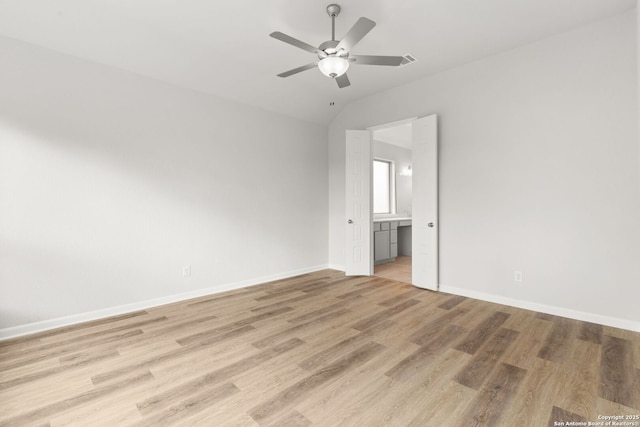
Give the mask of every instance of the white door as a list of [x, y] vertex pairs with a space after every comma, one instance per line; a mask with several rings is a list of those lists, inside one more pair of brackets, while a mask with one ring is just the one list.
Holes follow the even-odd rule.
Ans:
[[371, 174], [372, 163], [371, 144], [371, 135], [369, 130], [346, 130], [346, 214], [345, 222], [346, 232], [346, 261], [345, 272], [347, 276], [359, 275], [372, 276], [372, 239]]
[[437, 114], [421, 118], [417, 119], [413, 122], [412, 153], [412, 172], [413, 189], [412, 212], [412, 283], [418, 287], [438, 291], [438, 148]]

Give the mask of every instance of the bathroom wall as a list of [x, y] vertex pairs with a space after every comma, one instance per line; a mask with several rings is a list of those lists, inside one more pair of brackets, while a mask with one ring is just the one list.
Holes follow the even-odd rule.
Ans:
[[396, 211], [397, 215], [407, 216], [411, 216], [412, 181], [412, 177], [408, 175], [411, 165], [411, 159], [412, 153], [409, 149], [385, 142], [374, 140], [373, 147], [373, 154], [374, 158], [378, 158], [386, 160], [390, 160], [394, 162], [395, 170], [396, 196]]

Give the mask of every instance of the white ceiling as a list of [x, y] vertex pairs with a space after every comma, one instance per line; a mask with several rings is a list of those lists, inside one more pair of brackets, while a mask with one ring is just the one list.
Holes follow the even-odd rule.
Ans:
[[335, 82], [313, 69], [285, 79], [276, 77], [277, 73], [314, 61], [314, 55], [269, 37], [270, 32], [280, 31], [313, 45], [330, 39], [330, 19], [325, 11], [328, 0], [47, 0], [0, 0], [0, 34], [96, 62], [127, 70], [187, 88], [209, 93], [309, 121], [327, 125], [344, 105], [356, 99], [415, 80], [422, 77], [634, 8], [637, 0], [339, 0], [342, 12], [336, 21], [336, 38], [341, 38], [362, 15], [377, 22], [377, 26], [352, 50], [353, 54], [394, 55], [413, 54], [419, 61], [403, 67], [352, 66], [348, 71], [351, 87], [339, 89]]

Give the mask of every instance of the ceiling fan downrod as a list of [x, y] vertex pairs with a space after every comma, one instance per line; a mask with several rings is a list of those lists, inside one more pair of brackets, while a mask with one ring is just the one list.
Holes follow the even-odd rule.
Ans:
[[331, 39], [333, 41], [335, 41], [335, 19], [339, 14], [341, 10], [340, 6], [336, 4], [330, 4], [327, 8], [327, 12], [331, 18], [332, 22]]

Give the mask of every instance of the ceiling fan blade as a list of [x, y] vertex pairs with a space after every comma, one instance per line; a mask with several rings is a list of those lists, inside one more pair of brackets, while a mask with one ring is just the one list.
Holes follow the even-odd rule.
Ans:
[[336, 47], [336, 51], [342, 49], [348, 52], [372, 29], [375, 27], [376, 23], [368, 18], [361, 17], [356, 23], [343, 38]]
[[285, 34], [280, 32], [272, 32], [270, 35], [271, 37], [289, 44], [294, 46], [312, 53], [318, 53], [319, 49], [306, 43]]
[[311, 63], [304, 65], [284, 72], [277, 75], [279, 77], [287, 77], [312, 68], [314, 68], [318, 65], [315, 63]]
[[355, 59], [355, 64], [364, 65], [372, 65], [395, 66], [399, 66], [402, 62], [404, 58], [400, 56], [387, 56], [365, 55], [350, 55], [348, 59]]
[[350, 86], [350, 82], [348, 78], [346, 73], [339, 76], [335, 78], [339, 88], [343, 88], [349, 86]]

